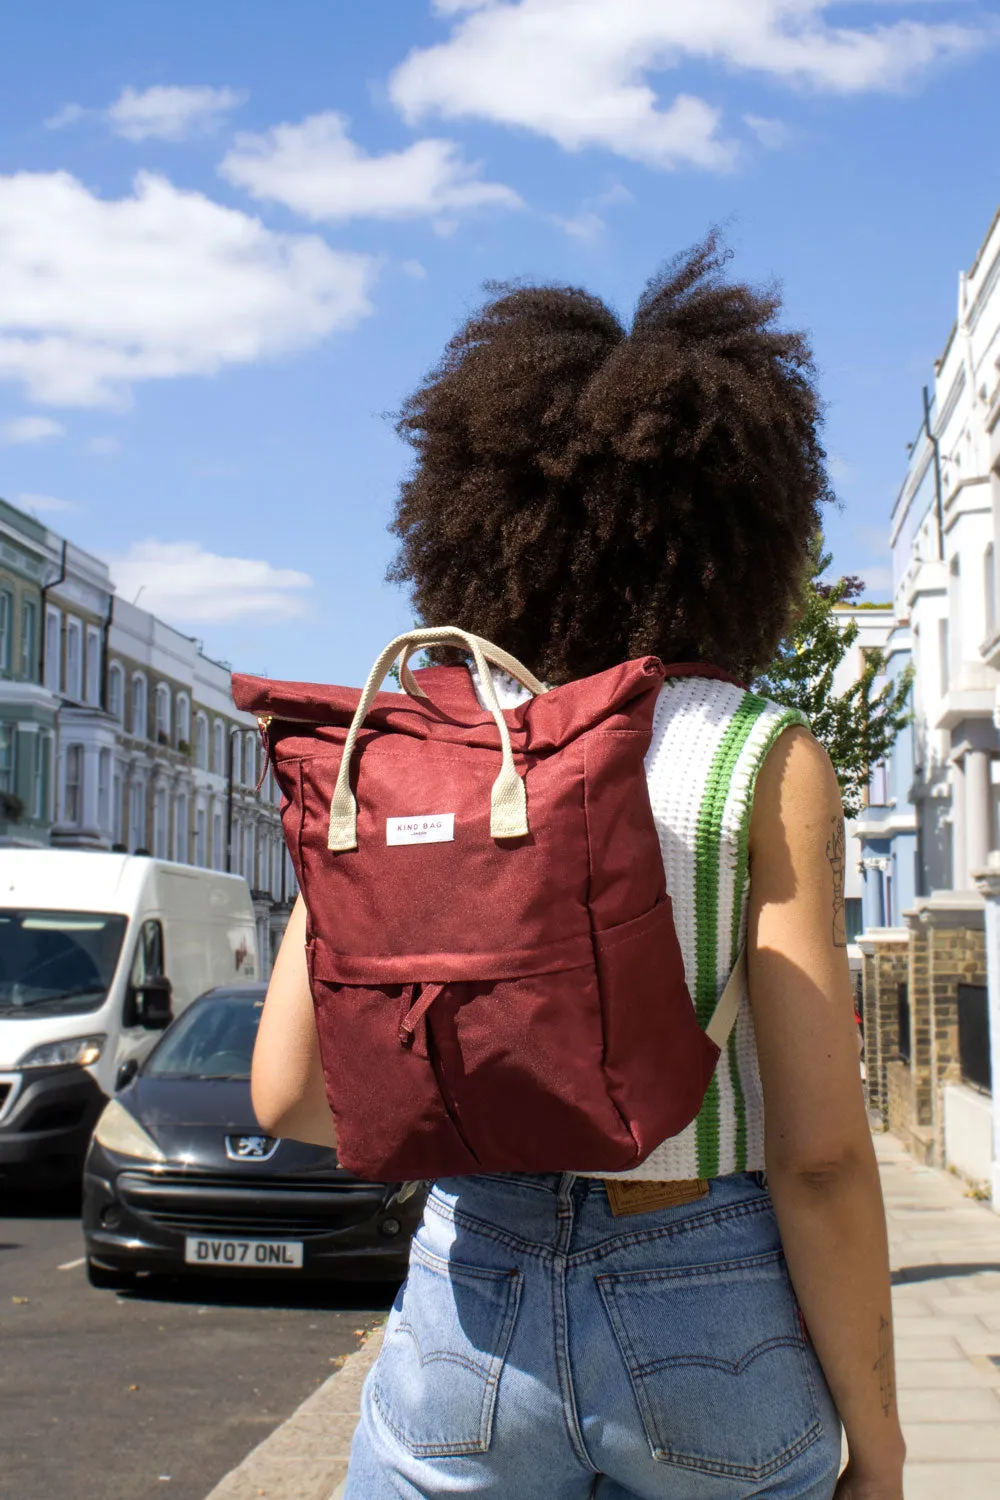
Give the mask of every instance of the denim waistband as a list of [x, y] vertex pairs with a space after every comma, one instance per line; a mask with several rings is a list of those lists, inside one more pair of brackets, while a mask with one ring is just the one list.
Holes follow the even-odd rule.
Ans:
[[[515, 1191], [526, 1189], [564, 1197], [570, 1190], [577, 1198], [606, 1197], [604, 1178], [574, 1173], [512, 1173], [483, 1173], [464, 1178], [441, 1178], [436, 1185], [448, 1192], [460, 1192], [463, 1188], [467, 1191], [477, 1185], [489, 1186], [493, 1191], [502, 1192], [504, 1188]], [[711, 1186], [732, 1192], [744, 1187], [757, 1190], [766, 1187], [766, 1173], [759, 1171], [732, 1174], [712, 1180]]]

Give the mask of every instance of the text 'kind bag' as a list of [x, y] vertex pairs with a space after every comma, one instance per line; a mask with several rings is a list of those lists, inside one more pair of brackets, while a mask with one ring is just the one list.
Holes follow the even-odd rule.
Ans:
[[[666, 675], [721, 675], [702, 665], [668, 668], [651, 656], [548, 690], [507, 653], [463, 631], [440, 627], [401, 635], [382, 652], [363, 691], [234, 676], [236, 705], [257, 713], [281, 791], [284, 832], [308, 912], [307, 955], [322, 1061], [343, 1167], [370, 1180], [426, 1179], [488, 1171], [617, 1171], [637, 1166], [661, 1141], [683, 1129], [697, 1114], [736, 1010], [731, 983], [706, 1034], [699, 1027], [687, 988], [644, 773], [657, 695]], [[406, 662], [422, 645], [459, 645], [475, 660], [487, 710], [482, 708], [465, 667], [434, 667], [412, 674]], [[516, 709], [500, 711], [489, 663], [521, 681], [534, 695]], [[403, 693], [378, 691], [397, 656]]]

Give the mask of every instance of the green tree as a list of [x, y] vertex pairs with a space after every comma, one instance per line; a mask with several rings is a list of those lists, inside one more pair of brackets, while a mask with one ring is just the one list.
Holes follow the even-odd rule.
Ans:
[[864, 591], [863, 581], [850, 575], [825, 584], [821, 577], [831, 560], [820, 539], [816, 544], [796, 621], [781, 643], [775, 660], [754, 684], [757, 693], [804, 712], [814, 733], [829, 753], [838, 777], [847, 817], [856, 817], [865, 804], [865, 794], [872, 768], [887, 755], [903, 727], [910, 723], [911, 668], [879, 686], [877, 681], [885, 671], [885, 658], [879, 650], [868, 652], [860, 678], [842, 694], [833, 694], [833, 676], [860, 633], [856, 622], [843, 623], [834, 612], [836, 606], [857, 603]]

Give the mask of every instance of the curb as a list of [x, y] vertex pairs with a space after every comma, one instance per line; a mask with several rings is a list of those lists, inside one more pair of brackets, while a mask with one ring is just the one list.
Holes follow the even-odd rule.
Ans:
[[328, 1500], [339, 1500], [346, 1475], [352, 1436], [359, 1417], [362, 1385], [381, 1348], [383, 1332], [379, 1327], [370, 1334], [360, 1348], [348, 1356], [340, 1370], [333, 1374], [211, 1491], [206, 1500]]

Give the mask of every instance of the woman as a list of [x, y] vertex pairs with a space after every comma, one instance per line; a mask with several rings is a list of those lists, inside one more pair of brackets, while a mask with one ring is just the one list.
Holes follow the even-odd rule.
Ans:
[[[368, 1380], [347, 1483], [347, 1500], [478, 1494], [529, 1500], [740, 1500], [752, 1496], [830, 1500], [901, 1500], [904, 1447], [896, 1408], [886, 1236], [878, 1176], [858, 1078], [857, 1043], [843, 921], [844, 821], [833, 767], [798, 716], [725, 681], [698, 676], [668, 681], [660, 695], [645, 769], [688, 981], [700, 1017], [710, 1015], [745, 937], [749, 995], [698, 1120], [620, 1180], [568, 1173], [473, 1176], [434, 1184], [380, 1357]], [[421, 620], [462, 626], [503, 646], [552, 686], [643, 654], [715, 665], [746, 683], [770, 661], [794, 610], [828, 490], [810, 351], [803, 337], [777, 327], [778, 298], [723, 280], [724, 257], [712, 237], [648, 287], [628, 332], [599, 300], [574, 289], [500, 287], [450, 344], [442, 364], [404, 408], [400, 428], [417, 453], [392, 524], [402, 546], [390, 576], [409, 584]], [[298, 902], [274, 970], [253, 1063], [253, 1100], [263, 1129], [333, 1145], [306, 974], [303, 906]], [[851, 1459], [839, 1480], [842, 1421]]]

